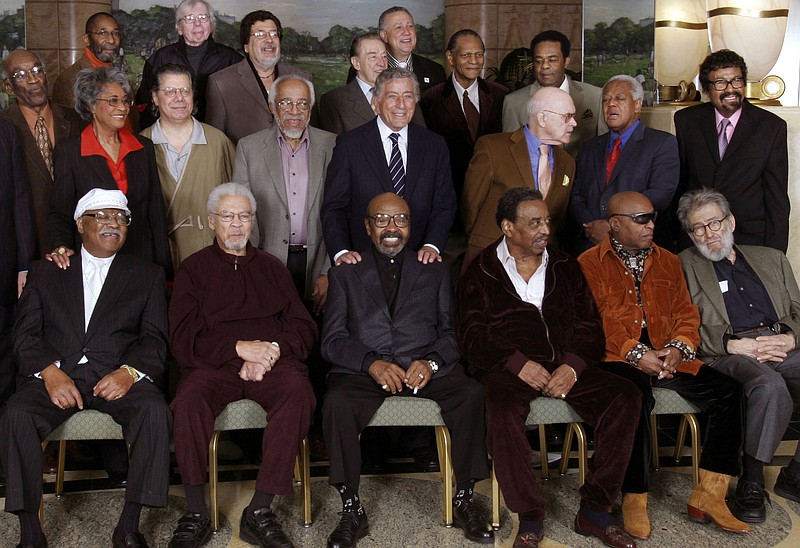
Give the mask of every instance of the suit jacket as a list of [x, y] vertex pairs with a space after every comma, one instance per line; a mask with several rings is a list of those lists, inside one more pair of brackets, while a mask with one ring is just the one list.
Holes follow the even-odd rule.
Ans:
[[[319, 115], [320, 127], [326, 131], [338, 134], [354, 129], [374, 119], [376, 115], [366, 98], [357, 81], [353, 79], [346, 85], [332, 90], [322, 95], [317, 104]], [[425, 122], [421, 110], [417, 108], [411, 121], [425, 128]]]
[[[62, 270], [50, 261], [36, 261], [29, 272], [27, 284], [19, 302], [17, 318], [13, 334], [14, 355], [21, 377], [31, 377], [59, 359], [61, 369], [73, 378], [83, 378], [90, 389], [96, 381], [124, 364], [130, 365], [159, 384], [163, 379], [167, 349], [167, 310], [164, 272], [157, 266], [135, 257], [118, 253], [110, 265], [106, 279], [87, 328], [85, 328], [82, 266], [81, 253], [73, 255], [70, 268]], [[84, 366], [77, 363], [85, 354], [89, 361]]]
[[10, 123], [0, 120], [0, 197], [0, 272], [0, 306], [11, 307], [17, 300], [17, 279], [19, 271], [26, 271], [34, 257], [35, 246], [29, 187], [26, 181], [20, 146], [16, 130]]
[[[417, 77], [421, 93], [425, 92], [427, 89], [445, 81], [446, 77], [444, 69], [440, 64], [425, 57], [413, 53], [411, 54], [413, 72]], [[347, 83], [351, 82], [356, 77], [356, 70], [351, 66], [348, 72]]]
[[[368, 204], [374, 196], [386, 192], [394, 192], [378, 127], [376, 119], [356, 129], [338, 136], [325, 181], [325, 194], [321, 212], [325, 243], [331, 258], [344, 249], [359, 251], [372, 245], [363, 226]], [[408, 127], [408, 146], [404, 196], [410, 208], [412, 224], [408, 247], [415, 251], [428, 242], [444, 250], [449, 230], [452, 225], [457, 205], [451, 175], [449, 155], [444, 141], [439, 135], [411, 123]]]
[[[241, 61], [217, 72], [209, 76], [205, 98], [206, 102], [205, 122], [223, 131], [235, 145], [241, 138], [267, 128], [272, 127], [274, 120], [249, 61], [246, 57]], [[310, 74], [284, 62], [278, 62], [275, 77], [293, 74], [311, 80]]]
[[[30, 186], [31, 202], [35, 227], [36, 245], [35, 257], [42, 257], [44, 253], [51, 251], [50, 240], [47, 230], [47, 218], [53, 181], [36, 143], [34, 135], [31, 131], [18, 105], [14, 104], [0, 113], [0, 119], [6, 119], [15, 126], [23, 152], [27, 177]], [[50, 106], [53, 114], [55, 146], [64, 141], [77, 137], [86, 124], [72, 108], [67, 108], [51, 102]]]
[[[471, 135], [462, 106], [462, 98], [457, 94], [451, 77], [427, 90], [422, 96], [420, 104], [428, 128], [444, 137], [449, 149], [454, 186], [460, 203], [466, 171], [474, 151], [475, 143]], [[478, 78], [478, 90], [480, 113], [478, 136], [502, 132], [501, 118], [503, 99], [509, 91], [504, 86]]]
[[[674, 118], [681, 162], [680, 196], [683, 192], [705, 186], [721, 192], [729, 201], [732, 212], [736, 218], [735, 240], [741, 244], [764, 245], [786, 252], [788, 244], [789, 220], [787, 127], [785, 120], [744, 100], [740, 118], [724, 157], [720, 162], [714, 108], [710, 102], [677, 111]], [[692, 245], [684, 233], [683, 248]]]
[[[607, 132], [608, 128], [602, 116], [602, 89], [587, 83], [576, 81], [567, 76], [569, 83], [569, 93], [575, 105], [577, 126], [573, 132], [571, 141], [565, 148], [573, 157], [577, 157], [581, 145], [590, 138]], [[505, 99], [503, 107], [503, 132], [513, 131], [528, 123], [527, 107], [530, 96], [541, 88], [537, 82], [508, 94]]]
[[[687, 284], [693, 302], [699, 309], [701, 317], [700, 330], [701, 343], [698, 349], [698, 357], [706, 363], [710, 363], [720, 357], [727, 355], [723, 336], [733, 334], [727, 310], [713, 263], [701, 255], [694, 246], [683, 251], [679, 254]], [[790, 264], [784, 254], [771, 248], [760, 246], [736, 245], [737, 256], [743, 257], [762, 283], [777, 314], [778, 322], [785, 325], [796, 334], [800, 333], [800, 292]]]
[[576, 223], [581, 234], [582, 252], [593, 245], [583, 234], [580, 225], [594, 220], [607, 218], [609, 198], [618, 192], [627, 191], [640, 192], [649, 198], [659, 215], [656, 232], [657, 243], [666, 248], [669, 241], [669, 221], [670, 205], [678, 185], [680, 165], [676, 138], [671, 134], [646, 127], [641, 120], [622, 150], [612, 173], [610, 181], [606, 185], [606, 169], [610, 132], [590, 139], [583, 144], [578, 157], [575, 181], [572, 191], [569, 208], [570, 218]]
[[344, 264], [330, 269], [328, 299], [324, 318], [321, 348], [323, 357], [332, 364], [332, 373], [364, 375], [362, 364], [367, 354], [373, 352], [407, 370], [412, 361], [436, 352], [444, 360], [435, 376], [444, 376], [455, 368], [461, 358], [454, 332], [454, 310], [451, 284], [446, 266], [443, 262], [424, 265], [417, 260], [415, 252], [406, 247], [393, 313], [389, 310], [382, 288], [373, 251], [368, 247], [362, 249], [362, 261], [355, 265]]
[[[525, 187], [534, 188], [534, 179], [524, 131], [521, 127], [514, 132], [488, 135], [478, 139], [473, 157], [466, 175], [461, 207], [464, 224], [468, 238], [468, 245], [464, 265], [482, 249], [496, 241], [502, 235], [495, 218], [499, 199], [508, 190], [515, 187]], [[551, 186], [545, 199], [553, 222], [553, 228], [558, 229], [563, 225], [575, 172], [575, 160], [560, 147], [552, 147], [554, 158], [554, 168]]]
[[[137, 134], [136, 138], [145, 148], [130, 153], [124, 158], [129, 186], [127, 194], [128, 204], [133, 220], [121, 251], [161, 265], [171, 280], [173, 270], [167, 234], [164, 206], [153, 143], [148, 139]], [[54, 152], [56, 178], [52, 194], [48, 219], [48, 229], [52, 245], [50, 249], [63, 245], [76, 250], [80, 248], [80, 240], [73, 218], [75, 208], [80, 198], [93, 188], [116, 190], [118, 186], [109, 169], [105, 158], [95, 155], [83, 157], [80, 152], [81, 136], [60, 144]]]
[[[232, 180], [246, 184], [254, 194], [257, 204], [256, 224], [253, 237], [255, 244], [276, 257], [286, 266], [290, 236], [290, 226], [287, 193], [280, 150], [277, 135], [278, 129], [274, 126], [242, 139], [237, 147]], [[310, 300], [316, 278], [326, 274], [330, 265], [323, 237], [320, 215], [325, 177], [335, 143], [335, 135], [309, 126], [308, 130], [309, 146], [309, 174], [306, 210], [308, 215], [307, 232], [306, 298]]]

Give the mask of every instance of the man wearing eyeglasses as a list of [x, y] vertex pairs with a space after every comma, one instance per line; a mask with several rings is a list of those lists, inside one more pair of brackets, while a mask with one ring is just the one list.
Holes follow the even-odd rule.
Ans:
[[498, 201], [505, 192], [514, 187], [534, 188], [544, 196], [552, 221], [551, 244], [556, 243], [556, 233], [564, 224], [575, 172], [575, 160], [560, 146], [569, 142], [577, 124], [574, 103], [569, 94], [555, 87], [544, 87], [528, 98], [528, 120], [526, 125], [512, 132], [488, 135], [478, 139], [473, 156], [466, 173], [461, 210], [468, 240], [464, 266], [480, 251], [497, 240], [503, 234], [495, 219]]
[[636, 79], [626, 74], [611, 77], [603, 88], [602, 98], [603, 118], [610, 131], [590, 139], [581, 146], [577, 163], [575, 184], [572, 190], [569, 209], [571, 223], [577, 237], [569, 240], [581, 252], [601, 242], [609, 231], [607, 216], [609, 198], [620, 191], [637, 191], [648, 197], [659, 213], [660, 223], [656, 225], [655, 241], [662, 247], [671, 248], [669, 207], [678, 184], [680, 164], [676, 139], [672, 134], [647, 127], [640, 119], [644, 90]]
[[167, 314], [165, 273], [158, 265], [120, 252], [132, 221], [126, 198], [121, 191], [94, 188], [79, 199], [73, 216], [83, 244], [73, 258], [73, 266], [65, 270], [46, 260], [33, 263], [19, 305], [13, 336], [14, 353], [19, 370], [17, 391], [7, 403], [0, 425], [0, 455], [6, 475], [6, 511], [16, 514], [20, 524], [20, 546], [47, 547], [38, 514], [42, 491], [41, 473], [43, 461], [41, 442], [51, 431], [82, 409], [94, 409], [111, 415], [122, 427], [125, 439], [130, 445], [130, 467], [122, 512], [110, 540], [114, 548], [148, 545], [138, 526], [143, 506], [164, 507], [168, 496], [171, 414], [162, 393], [167, 352]]
[[[743, 58], [731, 50], [720, 50], [709, 55], [700, 66], [699, 79], [710, 102], [677, 111], [674, 118], [681, 162], [681, 176], [678, 196], [689, 190], [709, 187], [719, 191], [726, 197], [737, 220], [735, 239], [741, 244], [767, 246], [786, 252], [788, 244], [790, 203], [788, 195], [788, 154], [786, 122], [774, 114], [752, 104], [743, 97], [747, 76], [747, 67]], [[676, 230], [681, 236], [679, 249], [689, 247], [691, 242], [685, 232]]]
[[[681, 252], [680, 257], [690, 293], [701, 314], [699, 358], [715, 370], [725, 374], [741, 383], [747, 398], [743, 473], [738, 482], [732, 511], [739, 519], [751, 523], [760, 523], [766, 520], [766, 502], [770, 499], [765, 490], [764, 466], [771, 461], [791, 419], [793, 408], [800, 400], [800, 353], [797, 349], [797, 335], [800, 331], [800, 291], [788, 260], [781, 252], [764, 246], [734, 244], [734, 232], [737, 222], [725, 197], [716, 190], [702, 189], [688, 192], [680, 200], [677, 212], [682, 226], [695, 245]], [[774, 487], [775, 494], [800, 503], [800, 444], [793, 458], [781, 471]]]
[[278, 17], [269, 11], [257, 10], [245, 15], [240, 26], [240, 41], [245, 54], [244, 60], [217, 72], [210, 77], [205, 97], [206, 105], [206, 122], [220, 129], [236, 144], [241, 138], [272, 126], [274, 122], [274, 115], [270, 111], [268, 101], [269, 90], [274, 81], [281, 75], [298, 75], [311, 82], [312, 75], [281, 60], [282, 25]]
[[647, 511], [647, 495], [652, 432], [650, 414], [655, 405], [651, 387], [672, 389], [708, 415], [708, 422], [699, 467], [700, 481], [689, 498], [687, 510], [690, 518], [703, 523], [711, 523], [726, 531], [743, 534], [750, 531], [749, 526], [732, 515], [725, 502], [731, 476], [739, 476], [742, 436], [741, 389], [735, 381], [705, 365], [696, 356], [699, 343], [700, 316], [690, 297], [677, 256], [652, 242], [657, 213], [651, 201], [643, 194], [635, 192], [619, 192], [608, 201], [609, 232], [603, 241], [582, 254], [578, 260], [591, 289], [603, 320], [605, 339], [605, 355], [599, 367], [634, 382], [644, 398], [633, 450], [622, 487], [622, 509], [625, 532], [638, 539], [649, 539], [652, 530]]
[[315, 402], [305, 362], [317, 338], [317, 327], [304, 306], [285, 267], [277, 258], [251, 245], [248, 240], [256, 217], [257, 205], [253, 194], [241, 183], [224, 183], [210, 192], [207, 203], [208, 223], [215, 233], [214, 243], [184, 260], [177, 272], [169, 309], [171, 349], [178, 363], [181, 377], [173, 403], [175, 453], [185, 492], [187, 512], [180, 518], [169, 545], [174, 547], [193, 548], [204, 545], [212, 536], [210, 514], [205, 499], [205, 481], [208, 464], [208, 446], [213, 433], [215, 419], [229, 403], [243, 399], [253, 399], [266, 410], [269, 421], [263, 433], [262, 446], [263, 456], [252, 498], [241, 515], [239, 535], [244, 542], [264, 547], [292, 546], [271, 508], [273, 497], [291, 495], [294, 464], [301, 441], [307, 434]]

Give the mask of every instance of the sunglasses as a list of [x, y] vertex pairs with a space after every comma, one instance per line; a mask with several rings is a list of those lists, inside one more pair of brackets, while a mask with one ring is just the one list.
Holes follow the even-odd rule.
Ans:
[[626, 214], [615, 214], [609, 215], [609, 218], [617, 216], [626, 217], [630, 218], [637, 224], [641, 225], [645, 225], [651, 222], [655, 222], [657, 215], [656, 210], [651, 212], [646, 212]]

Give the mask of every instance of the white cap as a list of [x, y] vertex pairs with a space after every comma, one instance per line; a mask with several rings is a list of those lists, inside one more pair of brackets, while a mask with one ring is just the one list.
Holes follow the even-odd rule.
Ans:
[[78, 220], [86, 211], [108, 208], [123, 210], [126, 214], [130, 215], [130, 211], [127, 206], [128, 202], [126, 196], [119, 190], [110, 190], [95, 188], [85, 194], [78, 202], [74, 214], [74, 220]]

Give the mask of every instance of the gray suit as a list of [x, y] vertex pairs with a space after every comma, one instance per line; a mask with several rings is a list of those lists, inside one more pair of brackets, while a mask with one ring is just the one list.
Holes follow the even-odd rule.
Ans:
[[[581, 145], [590, 138], [607, 132], [608, 128], [602, 116], [602, 89], [587, 83], [574, 81], [567, 75], [569, 85], [569, 93], [575, 105], [577, 126], [573, 131], [572, 140], [565, 148], [573, 157], [577, 157]], [[513, 132], [528, 123], [527, 103], [530, 97], [541, 88], [538, 82], [510, 93], [506, 96], [503, 105], [503, 132]]]
[[[770, 461], [789, 423], [795, 402], [800, 402], [800, 350], [794, 349], [783, 362], [760, 362], [747, 356], [727, 354], [723, 337], [733, 333], [720, 285], [713, 264], [692, 247], [679, 254], [691, 296], [701, 315], [701, 344], [698, 350], [698, 357], [715, 369], [730, 376], [742, 384], [748, 399], [745, 440], [745, 452], [763, 462]], [[772, 248], [742, 245], [736, 247], [737, 256], [743, 258], [761, 281], [777, 314], [778, 321], [800, 337], [800, 292], [790, 265], [784, 254]], [[800, 445], [794, 457], [800, 457]]]
[[[251, 239], [255, 245], [275, 256], [285, 264], [287, 263], [290, 226], [288, 204], [280, 150], [277, 138], [278, 129], [274, 126], [242, 139], [237, 146], [232, 180], [245, 184], [252, 190], [257, 202], [256, 222]], [[308, 219], [307, 232], [306, 299], [310, 299], [316, 278], [327, 273], [330, 264], [323, 238], [320, 215], [325, 177], [335, 143], [335, 135], [312, 127], [308, 127], [309, 147], [309, 174], [307, 204]]]

